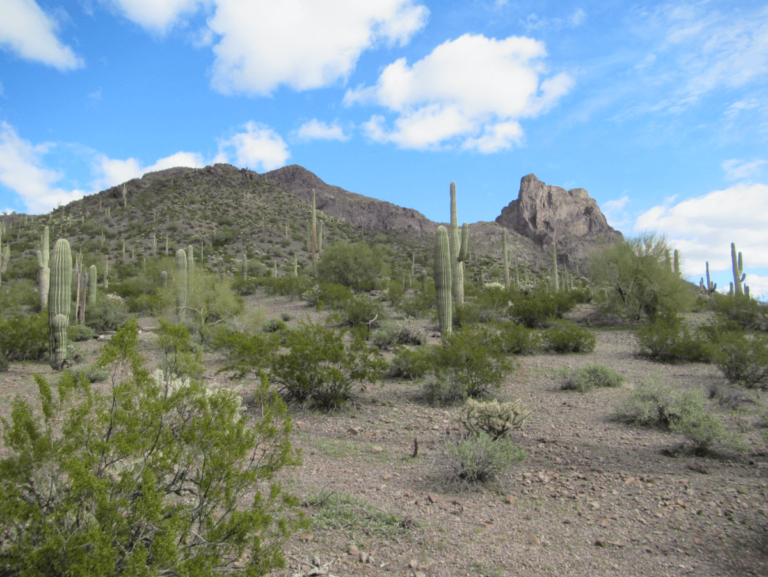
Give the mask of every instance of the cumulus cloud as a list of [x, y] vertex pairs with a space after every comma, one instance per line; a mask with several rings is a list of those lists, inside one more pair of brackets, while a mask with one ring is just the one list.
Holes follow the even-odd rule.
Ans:
[[133, 157], [125, 160], [117, 159], [112, 159], [102, 154], [98, 154], [93, 164], [93, 172], [99, 176], [91, 183], [94, 191], [102, 190], [141, 176], [147, 173], [177, 167], [201, 168], [205, 166], [205, 162], [200, 154], [182, 151], [160, 159], [151, 166], [143, 166], [141, 162]]
[[334, 140], [345, 141], [349, 139], [349, 136], [345, 134], [341, 126], [335, 123], [330, 125], [316, 119], [312, 119], [301, 126], [295, 133], [296, 138], [302, 141], [319, 140]]
[[346, 93], [344, 99], [346, 105], [374, 103], [383, 106], [398, 114], [392, 130], [386, 129], [384, 116], [374, 115], [364, 126], [367, 135], [377, 142], [392, 142], [401, 147], [421, 149], [438, 147], [446, 141], [457, 139], [462, 147], [488, 153], [508, 148], [522, 141], [523, 133], [516, 119], [544, 113], [573, 87], [573, 78], [564, 72], [539, 82], [539, 77], [547, 71], [541, 61], [546, 55], [544, 44], [529, 38], [514, 37], [498, 40], [480, 35], [466, 34], [456, 39], [447, 41], [435, 48], [429, 55], [409, 66], [405, 58], [400, 58], [385, 68], [375, 86], [360, 86]]
[[269, 94], [282, 84], [298, 90], [319, 88], [347, 78], [354, 68], [361, 53], [381, 41], [391, 45], [407, 43], [413, 34], [426, 24], [428, 9], [412, 0], [295, 0], [271, 3], [234, 0], [216, 0], [216, 12], [207, 24], [220, 39], [213, 49], [215, 56], [212, 79], [213, 88], [224, 93]]
[[764, 300], [768, 295], [768, 276], [762, 276], [754, 274], [747, 274], [744, 282], [750, 288], [750, 296]]
[[729, 180], [742, 180], [759, 174], [761, 165], [766, 164], [766, 160], [759, 159], [751, 161], [746, 161], [738, 159], [731, 159], [725, 161], [722, 166], [726, 173], [726, 178]]
[[46, 14], [34, 0], [3, 0], [0, 4], [2, 15], [0, 19], [0, 46], [10, 50], [25, 59], [38, 61], [62, 70], [69, 70], [83, 66], [83, 62], [70, 47], [62, 43], [57, 37], [58, 24], [50, 15]]
[[159, 34], [164, 34], [184, 16], [191, 15], [202, 5], [208, 4], [208, 0], [109, 0], [111, 5], [126, 17], [146, 29]]
[[232, 158], [237, 165], [261, 171], [267, 171], [282, 167], [290, 155], [287, 145], [280, 135], [267, 126], [251, 121], [244, 126], [245, 131], [236, 134], [230, 138], [219, 142], [219, 154], [216, 159], [217, 162], [225, 162]]
[[638, 217], [634, 230], [653, 230], [666, 235], [673, 245], [680, 249], [685, 257], [685, 274], [693, 276], [702, 276], [705, 269], [705, 262], [709, 260], [711, 272], [726, 271], [731, 269], [730, 243], [735, 242], [739, 251], [743, 253], [749, 268], [768, 268], [768, 253], [764, 250], [768, 242], [768, 232], [765, 227], [768, 217], [768, 185], [742, 183], [729, 188], [679, 202], [654, 207]]
[[602, 210], [609, 224], [615, 228], [619, 228], [629, 223], [630, 218], [626, 208], [630, 201], [630, 197], [625, 193], [621, 198], [607, 201], [602, 205]]

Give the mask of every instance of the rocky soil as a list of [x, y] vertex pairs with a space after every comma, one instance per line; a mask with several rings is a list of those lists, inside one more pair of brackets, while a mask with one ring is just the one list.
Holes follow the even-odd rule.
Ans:
[[[419, 384], [390, 380], [360, 391], [348, 408], [329, 414], [293, 409], [295, 445], [303, 450], [303, 466], [281, 472], [283, 485], [303, 500], [307, 516], [320, 515], [317, 494], [355, 497], [357, 522], [344, 528], [314, 528], [293, 537], [286, 552], [289, 568], [274, 575], [381, 575], [429, 577], [488, 576], [652, 576], [678, 575], [721, 576], [768, 575], [768, 452], [757, 425], [766, 409], [765, 399], [751, 394], [737, 411], [712, 405], [729, 430], [741, 432], [750, 449], [743, 455], [724, 451], [704, 458], [692, 455], [679, 435], [619, 424], [610, 418], [616, 406], [640, 383], [651, 377], [673, 387], [707, 389], [726, 383], [715, 367], [701, 364], [661, 365], [636, 357], [636, 339], [629, 330], [597, 330], [597, 351], [584, 355], [542, 354], [523, 358], [497, 394], [503, 400], [522, 398], [534, 413], [514, 438], [528, 453], [528, 458], [487, 486], [462, 486], [446, 482], [444, 446], [447, 438], [458, 432], [455, 407], [435, 408], [422, 402]], [[557, 370], [596, 363], [608, 366], [623, 374], [627, 383], [619, 389], [598, 389], [585, 394], [561, 391]], [[52, 373], [44, 364], [12, 364], [9, 372], [1, 375], [0, 415], [8, 417], [13, 394], [35, 398], [33, 373]], [[321, 315], [297, 300], [254, 297], [250, 303], [265, 307], [268, 319], [288, 312], [291, 324]], [[240, 385], [247, 402], [250, 382], [234, 383], [214, 372], [221, 366], [217, 355], [205, 355], [208, 386], [233, 387]], [[151, 364], [158, 360], [152, 319], [143, 319], [142, 347]], [[365, 511], [394, 513], [382, 530]], [[80, 347], [87, 362], [96, 356], [100, 344], [96, 340]], [[415, 439], [419, 454], [413, 458]], [[428, 321], [422, 325], [432, 335]]]

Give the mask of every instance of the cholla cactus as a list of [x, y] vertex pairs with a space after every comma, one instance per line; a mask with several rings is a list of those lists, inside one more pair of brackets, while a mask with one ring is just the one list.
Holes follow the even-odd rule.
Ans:
[[484, 432], [496, 440], [505, 435], [509, 430], [521, 428], [531, 413], [523, 404], [520, 398], [512, 402], [500, 403], [496, 400], [485, 402], [469, 399], [460, 414], [458, 421], [471, 433], [476, 435]]

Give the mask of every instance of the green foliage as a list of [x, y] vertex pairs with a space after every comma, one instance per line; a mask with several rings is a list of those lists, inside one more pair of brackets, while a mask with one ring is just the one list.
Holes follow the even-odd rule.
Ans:
[[383, 275], [385, 270], [382, 250], [378, 247], [372, 248], [363, 242], [351, 244], [341, 242], [333, 244], [324, 249], [318, 265], [318, 280], [322, 283], [336, 283], [357, 291], [367, 291], [377, 288], [379, 280]]
[[566, 369], [561, 373], [564, 378], [562, 388], [566, 390], [575, 390], [582, 393], [586, 393], [596, 387], [620, 387], [624, 382], [624, 377], [619, 373], [611, 368], [596, 364], [592, 364], [582, 368], [572, 369]]
[[37, 283], [27, 279], [11, 279], [3, 282], [0, 286], [0, 309], [2, 315], [8, 315], [32, 312], [37, 312], [40, 308], [40, 297], [37, 291]]
[[412, 295], [406, 296], [398, 301], [394, 308], [409, 317], [417, 318], [425, 316], [427, 312], [436, 307], [436, 301], [434, 285], [430, 284], [426, 292], [419, 291]]
[[266, 333], [256, 333], [249, 335], [239, 332], [230, 332], [220, 326], [215, 332], [211, 344], [211, 348], [216, 351], [223, 351], [227, 364], [217, 372], [231, 371], [234, 378], [241, 379], [250, 373], [260, 375], [269, 367], [270, 357], [277, 349], [279, 345], [279, 341], [274, 334]]
[[382, 350], [388, 350], [397, 345], [421, 345], [427, 340], [422, 331], [407, 323], [398, 323], [386, 321], [382, 325], [380, 329], [375, 332], [371, 340], [373, 345]]
[[308, 403], [323, 409], [333, 409], [339, 407], [351, 398], [354, 383], [374, 383], [382, 378], [387, 365], [376, 349], [369, 349], [365, 341], [355, 338], [352, 343], [344, 343], [344, 331], [329, 329], [318, 324], [302, 323], [297, 330], [286, 333], [284, 345], [288, 352], [271, 355], [271, 375], [281, 386], [281, 391], [287, 402]]
[[428, 347], [422, 346], [415, 350], [409, 348], [404, 346], [396, 346], [392, 360], [386, 376], [393, 378], [402, 378], [412, 380], [421, 378], [427, 374], [432, 368], [432, 350]]
[[251, 425], [242, 413], [239, 395], [226, 391], [211, 392], [195, 380], [167, 387], [150, 376], [138, 351], [138, 327], [132, 319], [106, 344], [96, 365], [109, 368], [113, 385], [105, 395], [91, 389], [87, 381], [64, 374], [58, 382], [56, 398], [45, 378], [36, 377], [42, 411], [34, 410], [26, 400], [15, 398], [10, 422], [2, 419], [6, 456], [0, 463], [0, 564], [13, 575], [209, 575], [215, 572], [237, 572], [257, 576], [285, 565], [281, 548], [292, 532], [306, 524], [291, 512], [298, 502], [271, 480], [283, 467], [300, 464], [290, 442], [291, 421], [284, 406], [263, 380], [257, 397], [261, 405], [258, 420]]
[[483, 433], [488, 435], [494, 440], [498, 440], [512, 430], [521, 428], [532, 412], [525, 407], [520, 399], [510, 402], [501, 403], [495, 399], [489, 402], [478, 401], [473, 399], [468, 399], [459, 416], [459, 421], [470, 434], [477, 435]]
[[393, 305], [397, 305], [404, 296], [405, 292], [402, 284], [396, 280], [392, 279], [389, 281], [389, 285], [386, 291], [387, 298]]
[[76, 382], [79, 382], [82, 376], [90, 383], [101, 382], [105, 381], [109, 375], [108, 371], [104, 368], [93, 365], [81, 365], [77, 366], [69, 367], [63, 372], [70, 374]]
[[267, 320], [262, 327], [262, 331], [269, 333], [273, 333], [287, 330], [287, 326], [283, 320], [275, 318]]
[[[438, 319], [441, 335], [447, 336], [451, 334], [453, 323], [452, 318], [453, 308], [454, 284], [453, 277], [456, 266], [460, 266], [453, 253], [453, 238], [449, 239], [448, 231], [442, 226], [438, 226], [435, 237], [434, 254], [434, 265], [436, 305], [438, 314]], [[452, 206], [455, 206], [455, 189], [452, 185]], [[463, 294], [461, 299], [456, 299], [458, 305], [462, 303]]]
[[559, 308], [558, 303], [561, 301], [551, 293], [543, 291], [533, 291], [529, 292], [512, 292], [510, 302], [509, 315], [518, 322], [529, 328], [541, 327], [547, 324], [558, 315]]
[[744, 330], [766, 330], [768, 327], [768, 306], [745, 295], [723, 295], [715, 292], [712, 296], [712, 308], [718, 315], [735, 322]]
[[97, 335], [94, 329], [86, 325], [70, 325], [67, 330], [69, 341], [80, 342], [91, 340]]
[[550, 348], [557, 353], [563, 354], [568, 353], [590, 352], [594, 350], [596, 345], [596, 338], [594, 334], [587, 329], [578, 327], [574, 322], [566, 320], [560, 320], [555, 322], [552, 326], [544, 331], [543, 335], [544, 339]]
[[297, 277], [289, 276], [279, 278], [271, 277], [259, 278], [259, 284], [264, 287], [266, 292], [271, 295], [278, 294], [291, 297], [291, 299], [297, 298], [310, 289], [312, 285], [311, 278], [301, 275]]
[[[186, 317], [192, 324], [196, 332], [202, 334], [212, 325], [231, 321], [245, 310], [242, 298], [234, 293], [232, 289], [232, 279], [224, 275], [213, 274], [198, 267], [193, 272], [187, 272], [187, 292], [183, 309]], [[157, 290], [167, 310], [178, 293], [177, 287], [184, 283], [184, 278], [174, 278], [173, 282], [169, 282], [167, 286]]]
[[654, 321], [639, 328], [637, 334], [640, 346], [640, 354], [656, 360], [668, 362], [707, 362], [711, 359], [712, 347], [704, 340], [691, 335], [689, 329], [682, 322], [682, 318], [672, 311], [667, 311], [657, 315]]
[[742, 385], [748, 388], [765, 388], [768, 384], [768, 337], [761, 335], [749, 336], [741, 332], [732, 331], [723, 334], [720, 338], [716, 349], [713, 355], [714, 364], [719, 368], [730, 383]]
[[513, 465], [525, 459], [527, 455], [523, 449], [516, 446], [510, 438], [503, 437], [496, 440], [485, 432], [481, 432], [477, 434], [469, 434], [447, 442], [446, 446], [445, 457], [450, 480], [471, 483], [482, 483], [493, 480], [498, 475], [504, 473]]
[[310, 494], [306, 500], [308, 506], [314, 509], [311, 520], [313, 529], [321, 530], [332, 529], [336, 531], [345, 530], [354, 533], [361, 533], [369, 537], [382, 537], [390, 539], [400, 537], [413, 527], [414, 523], [398, 515], [381, 511], [358, 497], [342, 492], [335, 492], [324, 490], [318, 493]]
[[9, 362], [5, 353], [3, 350], [0, 350], [0, 373], [9, 371]]
[[542, 340], [541, 335], [538, 331], [510, 321], [496, 323], [495, 327], [499, 329], [499, 334], [503, 349], [506, 353], [521, 355], [530, 355], [534, 354], [540, 350], [542, 346]]
[[[487, 395], [493, 388], [498, 388], [506, 377], [515, 367], [514, 361], [504, 351], [501, 340], [496, 332], [486, 327], [474, 325], [455, 330], [449, 335], [444, 336], [442, 346], [432, 349], [431, 369], [437, 378], [435, 382], [437, 387], [448, 385], [447, 397], [453, 397], [457, 400], [469, 397], [475, 398]], [[441, 394], [443, 400], [448, 400], [445, 394]]]
[[691, 309], [696, 299], [695, 290], [666, 264], [665, 255], [668, 248], [665, 238], [647, 234], [609, 245], [600, 251], [593, 253], [590, 258], [590, 268], [593, 286], [606, 287], [610, 290], [608, 301], [604, 304], [607, 310], [621, 314], [632, 320], [638, 320], [645, 316], [653, 320], [658, 312], [669, 310], [676, 312], [685, 312]]
[[46, 359], [49, 352], [49, 322], [47, 310], [29, 315], [16, 315], [10, 318], [0, 317], [0, 351], [4, 351], [8, 360], [15, 361], [33, 360], [38, 361]]
[[128, 318], [128, 314], [127, 307], [119, 296], [112, 294], [106, 294], [100, 293], [94, 305], [86, 308], [86, 324], [98, 332], [110, 331], [114, 331], [124, 325]]
[[372, 328], [378, 327], [382, 321], [386, 319], [386, 312], [383, 303], [365, 294], [360, 294], [351, 299], [347, 300], [344, 304], [342, 312], [343, 323], [349, 326], [366, 325]]
[[316, 289], [310, 289], [301, 296], [310, 306], [327, 307], [333, 309], [342, 309], [346, 303], [354, 298], [353, 293], [345, 286], [335, 283], [323, 283]]

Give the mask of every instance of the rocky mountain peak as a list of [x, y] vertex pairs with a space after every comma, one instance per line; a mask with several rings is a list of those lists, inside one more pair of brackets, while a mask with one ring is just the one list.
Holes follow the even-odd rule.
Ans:
[[498, 224], [529, 238], [543, 248], [551, 246], [553, 241], [557, 242], [559, 253], [567, 264], [584, 259], [591, 250], [606, 242], [616, 242], [623, 239], [623, 235], [608, 224], [596, 201], [592, 199], [584, 188], [576, 188], [569, 190], [556, 186], [548, 185], [531, 173], [522, 178], [518, 198], [503, 209], [500, 216], [495, 219]]

